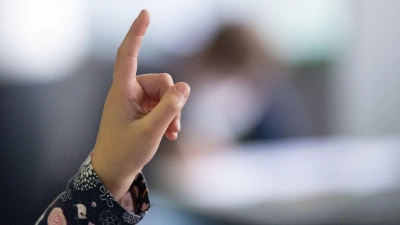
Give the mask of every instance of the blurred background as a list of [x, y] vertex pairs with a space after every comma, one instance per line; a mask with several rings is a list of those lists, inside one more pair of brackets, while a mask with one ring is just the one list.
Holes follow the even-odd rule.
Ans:
[[0, 112], [1, 224], [33, 224], [54, 198], [59, 194], [93, 148], [105, 98], [111, 83], [116, 51], [133, 20], [144, 7], [151, 13], [151, 24], [140, 52], [138, 73], [168, 72], [177, 81], [186, 81], [192, 86], [192, 95], [183, 113], [182, 134], [177, 142], [163, 141], [157, 156], [145, 169], [150, 189], [150, 197], [154, 205], [141, 224], [400, 224], [400, 46], [400, 2], [396, 0], [190, 0], [174, 0], [58, 1], [0, 0]]

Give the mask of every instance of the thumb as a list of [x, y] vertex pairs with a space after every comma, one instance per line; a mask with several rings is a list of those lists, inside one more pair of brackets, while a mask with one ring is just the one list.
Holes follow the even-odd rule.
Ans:
[[161, 98], [160, 102], [156, 105], [154, 109], [144, 118], [149, 126], [152, 132], [158, 135], [162, 135], [166, 131], [168, 127], [171, 122], [182, 109], [186, 102], [190, 94], [190, 88], [188, 84], [181, 82], [169, 88]]

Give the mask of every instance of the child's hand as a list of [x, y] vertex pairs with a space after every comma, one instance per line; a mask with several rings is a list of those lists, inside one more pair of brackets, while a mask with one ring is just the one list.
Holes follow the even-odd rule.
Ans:
[[171, 140], [175, 140], [180, 129], [180, 113], [190, 93], [190, 87], [185, 83], [174, 84], [169, 74], [152, 74], [136, 76], [138, 54], [141, 43], [150, 21], [149, 13], [143, 10], [133, 24], [118, 50], [113, 82], [107, 97], [104, 108], [98, 136], [92, 157], [92, 163], [95, 171], [106, 187], [113, 195], [118, 202], [128, 190], [138, 172], [150, 161], [156, 152], [163, 135]]

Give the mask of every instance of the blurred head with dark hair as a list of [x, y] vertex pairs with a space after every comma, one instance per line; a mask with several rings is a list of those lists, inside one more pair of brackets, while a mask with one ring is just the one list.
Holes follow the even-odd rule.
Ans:
[[204, 50], [200, 56], [201, 60], [205, 65], [207, 69], [214, 70], [222, 75], [228, 75], [232, 73], [243, 73], [247, 76], [257, 77], [262, 74], [263, 76], [267, 75], [272, 76], [276, 74], [278, 68], [282, 69], [280, 63], [266, 47], [259, 38], [255, 31], [246, 26], [231, 24], [224, 27], [217, 33], [215, 38], [206, 50]]

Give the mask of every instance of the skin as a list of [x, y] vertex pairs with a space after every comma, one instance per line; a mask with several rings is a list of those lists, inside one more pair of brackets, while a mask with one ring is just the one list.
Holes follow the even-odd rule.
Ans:
[[152, 158], [158, 149], [161, 140], [164, 134], [169, 140], [176, 140], [180, 129], [180, 117], [181, 111], [190, 93], [190, 86], [184, 82], [174, 84], [170, 75], [164, 73], [158, 74], [149, 74], [137, 76], [137, 59], [142, 40], [150, 22], [150, 17], [147, 11], [143, 10], [135, 20], [118, 50], [112, 85], [106, 99], [98, 135], [92, 157], [92, 164], [97, 174], [105, 186], [119, 202], [127, 192], [135, 177]]

